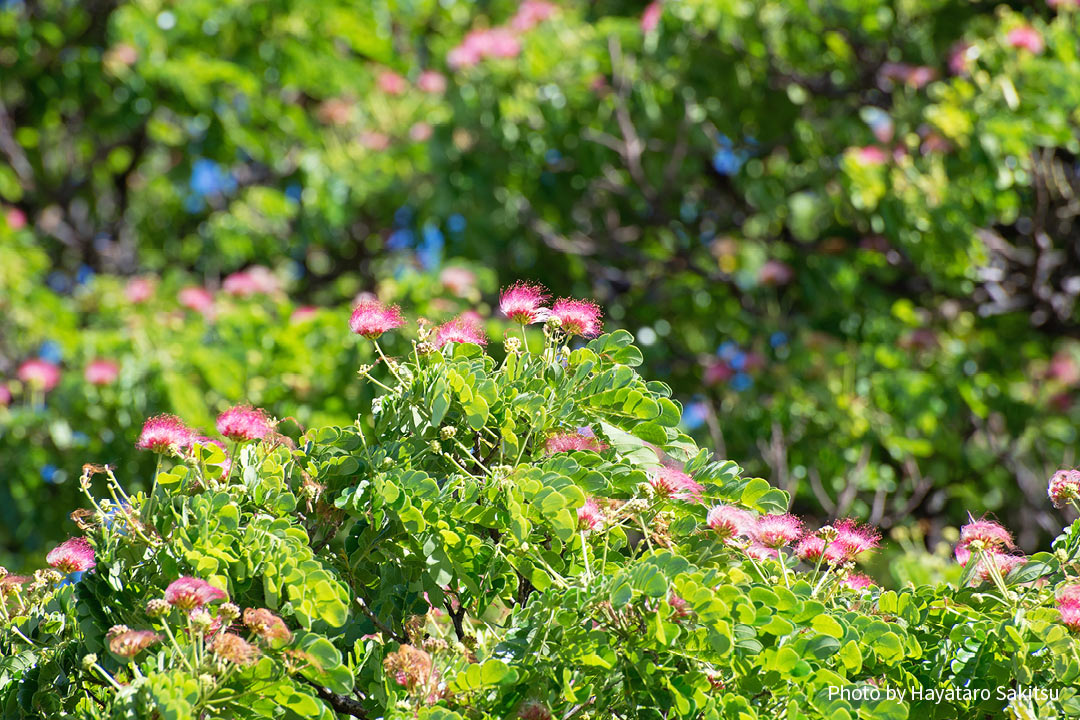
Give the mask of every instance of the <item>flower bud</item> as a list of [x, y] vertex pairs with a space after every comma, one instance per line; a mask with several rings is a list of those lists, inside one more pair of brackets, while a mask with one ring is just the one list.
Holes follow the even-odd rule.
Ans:
[[452, 426], [445, 426], [440, 429], [440, 438], [444, 440], [448, 440], [454, 438], [457, 433], [456, 427]]
[[427, 355], [432, 353], [436, 351], [436, 346], [430, 342], [425, 341], [423, 342], [419, 342], [416, 346], [416, 350], [419, 355]]
[[82, 658], [81, 662], [83, 669], [88, 671], [96, 664], [98, 660], [98, 656], [94, 653], [89, 653]]
[[438, 454], [442, 454], [442, 448], [440, 444], [437, 440], [431, 440], [429, 444], [429, 449], [430, 447], [431, 452]]
[[161, 598], [156, 598], [149, 601], [148, 602], [145, 609], [146, 614], [151, 618], [159, 618], [168, 614], [170, 610], [170, 606], [168, 602]]
[[231, 622], [239, 617], [241, 613], [240, 609], [235, 603], [223, 603], [219, 609], [219, 616], [226, 622]]
[[192, 623], [198, 630], [203, 631], [208, 630], [214, 621], [208, 611], [203, 608], [198, 608], [190, 613], [189, 617]]
[[507, 353], [511, 354], [515, 354], [521, 351], [522, 343], [520, 339], [514, 336], [508, 336], [504, 341], [504, 348]]

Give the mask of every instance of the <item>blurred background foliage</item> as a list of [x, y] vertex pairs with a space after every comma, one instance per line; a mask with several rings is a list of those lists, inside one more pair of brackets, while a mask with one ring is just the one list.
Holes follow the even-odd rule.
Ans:
[[[709, 447], [792, 493], [795, 510], [822, 519], [852, 514], [892, 530], [909, 559], [890, 568], [896, 583], [945, 570], [924, 559], [968, 513], [998, 515], [1030, 551], [1062, 526], [1044, 497], [1047, 477], [1075, 460], [1080, 374], [1080, 236], [1074, 222], [1080, 210], [1080, 20], [1073, 1], [1000, 4], [938, 0], [671, 0], [667, 2], [462, 0], [176, 0], [0, 0], [0, 561], [18, 567], [18, 558], [67, 533], [81, 464], [107, 461], [136, 485], [154, 462], [132, 449], [137, 429], [148, 414], [171, 410], [209, 431], [214, 412], [241, 400], [261, 405], [298, 426], [354, 421], [365, 392], [354, 369], [371, 358], [345, 331], [349, 304], [364, 291], [436, 321], [468, 308], [490, 317], [499, 287], [519, 278], [539, 279], [558, 294], [596, 297], [614, 326], [631, 329], [646, 353], [647, 374], [669, 382], [684, 405], [683, 425]], [[36, 364], [35, 359], [60, 369], [57, 386]]]

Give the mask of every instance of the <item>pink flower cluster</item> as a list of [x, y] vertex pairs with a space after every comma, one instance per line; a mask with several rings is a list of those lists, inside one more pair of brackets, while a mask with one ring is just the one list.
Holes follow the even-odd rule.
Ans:
[[460, 315], [436, 328], [435, 335], [435, 343], [440, 349], [449, 343], [471, 343], [482, 346], [487, 345], [487, 338], [482, 321], [476, 313], [467, 312]]
[[545, 454], [550, 455], [565, 452], [586, 451], [601, 452], [607, 449], [608, 445], [593, 435], [580, 432], [561, 432], [549, 436], [545, 442]]
[[215, 305], [213, 294], [205, 288], [200, 286], [190, 286], [180, 290], [178, 294], [178, 301], [182, 306], [199, 313], [209, 318], [214, 315]]
[[881, 535], [873, 528], [861, 525], [850, 519], [843, 519], [832, 528], [836, 536], [830, 540], [825, 532], [820, 531], [815, 534], [804, 537], [794, 550], [796, 556], [805, 562], [814, 563], [821, 561], [836, 566], [855, 561], [859, 555], [877, 548]]
[[227, 599], [227, 594], [202, 579], [184, 576], [174, 581], [165, 590], [164, 598], [167, 603], [184, 611], [190, 611], [216, 601]]
[[1023, 25], [1012, 29], [1006, 36], [1006, 42], [1013, 48], [1026, 50], [1034, 54], [1041, 54], [1045, 46], [1043, 38], [1040, 32], [1030, 25]]
[[1057, 608], [1060, 614], [1062, 623], [1071, 630], [1076, 633], [1080, 633], [1080, 584], [1072, 584], [1060, 589], [1057, 594]]
[[85, 369], [84, 374], [85, 380], [91, 384], [101, 386], [112, 384], [118, 378], [120, 369], [118, 364], [110, 360], [98, 358], [89, 363]]
[[705, 487], [693, 480], [690, 475], [672, 466], [666, 465], [650, 470], [649, 477], [649, 482], [655, 493], [662, 498], [671, 498], [693, 502], [699, 502]]
[[1070, 502], [1080, 500], [1080, 470], [1074, 469], [1056, 471], [1048, 483], [1048, 495], [1055, 507], [1062, 508]]
[[171, 414], [161, 414], [147, 419], [136, 443], [137, 449], [148, 450], [158, 453], [176, 453], [190, 446], [197, 436], [196, 432], [185, 424], [181, 419]]
[[591, 498], [586, 500], [583, 506], [577, 509], [577, 514], [579, 529], [586, 531], [595, 531], [601, 529], [603, 525], [603, 512], [596, 502]]
[[550, 318], [558, 318], [562, 332], [570, 336], [593, 337], [600, 334], [602, 330], [602, 313], [598, 305], [590, 301], [567, 298], [559, 298], [550, 309], [545, 306], [551, 296], [543, 286], [532, 282], [519, 281], [502, 291], [499, 304], [501, 313], [512, 321], [523, 325], [546, 321]]
[[64, 573], [84, 572], [95, 567], [95, 550], [85, 538], [78, 537], [68, 539], [50, 551], [46, 557], [46, 563]]
[[988, 519], [973, 520], [961, 528], [959, 542], [954, 552], [955, 558], [961, 566], [966, 568], [974, 554], [978, 563], [972, 577], [973, 582], [984, 582], [992, 578], [995, 571], [1003, 577], [1020, 564], [1026, 561], [1026, 557], [1011, 552], [1015, 547], [1011, 533], [999, 524]]
[[456, 69], [474, 66], [487, 59], [511, 59], [517, 57], [521, 51], [520, 33], [528, 32], [558, 12], [558, 6], [543, 0], [524, 0], [519, 7], [517, 12], [507, 26], [499, 26], [488, 29], [475, 29], [470, 31], [459, 45], [451, 50], [447, 57], [448, 65]]
[[219, 415], [216, 420], [216, 428], [221, 435], [236, 442], [244, 442], [264, 439], [274, 432], [273, 426], [265, 411], [246, 405], [239, 405], [228, 409]]
[[391, 306], [386, 305], [376, 300], [364, 300], [357, 305], [350, 318], [349, 325], [352, 332], [370, 339], [376, 339], [386, 332], [403, 326], [405, 321], [399, 307], [395, 305]]

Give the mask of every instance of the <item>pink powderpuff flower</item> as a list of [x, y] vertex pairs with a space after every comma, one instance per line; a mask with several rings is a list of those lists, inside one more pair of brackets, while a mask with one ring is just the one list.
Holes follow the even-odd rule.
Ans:
[[160, 641], [161, 637], [155, 632], [144, 630], [132, 630], [128, 629], [113, 635], [108, 641], [110, 651], [116, 655], [126, 658], [132, 658], [146, 648]]
[[852, 573], [842, 580], [842, 585], [855, 590], [862, 590], [874, 586], [873, 580], [869, 577], [863, 574], [857, 573]]
[[1007, 43], [1013, 48], [1026, 50], [1034, 54], [1041, 54], [1044, 48], [1044, 41], [1040, 32], [1030, 25], [1023, 25], [1013, 29], [1007, 34], [1006, 39]]
[[966, 568], [967, 564], [970, 560], [971, 556], [971, 552], [965, 545], [957, 545], [954, 551], [954, 556], [957, 562], [961, 567]]
[[127, 283], [124, 290], [125, 297], [131, 304], [140, 304], [148, 300], [152, 297], [154, 290], [154, 286], [152, 282], [149, 278], [140, 276], [131, 278]]
[[532, 699], [522, 703], [518, 710], [516, 717], [520, 720], [552, 720], [554, 716], [546, 704], [539, 700]]
[[545, 321], [550, 313], [543, 305], [550, 299], [550, 295], [543, 286], [536, 283], [520, 281], [501, 291], [499, 307], [502, 314], [514, 322], [520, 324], [528, 324]]
[[753, 560], [760, 561], [771, 559], [776, 559], [780, 556], [777, 549], [767, 547], [759, 543], [753, 543], [745, 549], [746, 555]]
[[795, 516], [790, 514], [770, 514], [758, 517], [753, 533], [756, 541], [769, 548], [778, 549], [794, 543], [802, 537], [803, 531], [803, 522]]
[[594, 500], [590, 498], [585, 502], [583, 506], [577, 509], [577, 516], [579, 529], [589, 531], [599, 530], [603, 524], [603, 512]]
[[211, 652], [220, 659], [237, 665], [244, 666], [254, 663], [260, 653], [259, 649], [249, 643], [238, 635], [226, 632], [216, 636], [210, 645]]
[[16, 375], [19, 380], [35, 389], [48, 392], [55, 388], [60, 381], [61, 373], [60, 367], [44, 359], [33, 358], [23, 362], [17, 370]]
[[1073, 600], [1080, 602], [1080, 583], [1076, 583], [1072, 584], [1066, 585], [1057, 590], [1056, 595], [1058, 601]]
[[1051, 478], [1048, 485], [1048, 495], [1055, 507], [1062, 508], [1072, 501], [1080, 499], [1080, 469], [1058, 470]]
[[1074, 632], [1080, 633], [1080, 599], [1069, 598], [1059, 601], [1057, 608], [1060, 614], [1062, 623], [1067, 627]]
[[981, 519], [972, 521], [961, 528], [959, 543], [965, 546], [970, 546], [974, 543], [981, 543], [983, 548], [1010, 548], [1014, 547], [1012, 536], [1006, 529], [999, 524], [989, 520]]
[[289, 642], [292, 638], [292, 634], [281, 618], [266, 608], [247, 608], [243, 615], [243, 623], [253, 633], [263, 639], [269, 641]]
[[226, 277], [222, 285], [223, 291], [232, 296], [246, 298], [259, 294], [273, 295], [280, 291], [280, 284], [277, 278], [269, 268], [259, 265], [254, 265], [245, 270], [233, 273]]
[[965, 76], [969, 74], [971, 65], [973, 61], [972, 52], [974, 46], [970, 43], [963, 41], [957, 41], [951, 48], [949, 52], [947, 64], [951, 73], [958, 76]]
[[404, 77], [395, 72], [388, 70], [383, 70], [377, 77], [377, 83], [380, 89], [384, 92], [391, 95], [402, 95], [407, 89], [408, 84]]
[[505, 28], [471, 30], [465, 37], [460, 45], [451, 50], [447, 57], [448, 64], [455, 69], [474, 66], [482, 60], [490, 58], [498, 58], [509, 59], [517, 57], [521, 51], [521, 44], [515, 33]]
[[715, 532], [721, 541], [727, 542], [739, 537], [746, 536], [752, 528], [754, 523], [753, 517], [746, 511], [739, 508], [724, 504], [720, 504], [710, 509], [707, 515], [706, 522], [707, 526]]
[[98, 386], [109, 385], [116, 381], [119, 374], [119, 366], [115, 362], [105, 359], [96, 359], [88, 364], [85, 370], [84, 375], [85, 380], [91, 384]]
[[417, 79], [417, 87], [424, 92], [434, 94], [441, 94], [446, 91], [447, 83], [446, 77], [438, 72], [429, 70], [421, 73]]
[[607, 449], [608, 445], [591, 435], [573, 432], [561, 432], [549, 436], [545, 442], [545, 454], [550, 455], [563, 452], [586, 451], [601, 452]]
[[830, 565], [839, 565], [844, 563], [846, 559], [846, 554], [843, 549], [838, 546], [835, 541], [827, 543], [824, 539], [816, 535], [807, 535], [800, 540], [794, 550], [794, 555], [801, 560], [810, 564], [815, 564], [822, 560]]
[[197, 434], [175, 415], [167, 414], [160, 414], [146, 420], [136, 444], [136, 449], [147, 450], [159, 453], [172, 453], [190, 447]]
[[164, 599], [171, 605], [185, 611], [189, 611], [202, 607], [207, 604], [219, 600], [225, 600], [227, 597], [225, 593], [202, 579], [185, 576], [172, 582], [165, 590]]
[[236, 442], [243, 442], [263, 439], [273, 433], [273, 426], [265, 411], [246, 405], [237, 405], [221, 413], [216, 420], [216, 428], [221, 435]]
[[562, 298], [555, 302], [551, 310], [551, 316], [558, 318], [561, 322], [561, 330], [568, 335], [574, 336], [593, 337], [599, 335], [602, 330], [602, 312], [599, 306], [591, 301]]
[[875, 529], [868, 526], [862, 526], [853, 520], [845, 519], [835, 525], [838, 534], [833, 543], [843, 555], [845, 560], [851, 561], [861, 554], [877, 548], [880, 541], [880, 533]]
[[486, 334], [480, 321], [470, 315], [465, 313], [441, 325], [436, 329], [435, 340], [436, 347], [442, 348], [449, 343], [471, 343], [482, 346], [487, 344]]
[[991, 564], [1004, 579], [1014, 568], [1026, 562], [1027, 558], [1022, 555], [1009, 554], [995, 550], [987, 550], [982, 553], [972, 581], [987, 581], [991, 579]]
[[405, 320], [399, 307], [395, 305], [388, 306], [376, 300], [363, 300], [356, 306], [349, 320], [349, 325], [352, 332], [372, 340], [376, 339], [386, 332], [404, 326]]
[[662, 0], [653, 0], [645, 9], [640, 20], [640, 25], [642, 32], [649, 33], [657, 29], [660, 23], [663, 10], [662, 5]]
[[178, 296], [178, 302], [184, 307], [207, 316], [213, 315], [214, 307], [214, 299], [212, 294], [207, 289], [197, 286], [190, 286], [179, 291]]
[[699, 502], [705, 487], [693, 480], [690, 475], [676, 468], [666, 465], [649, 471], [649, 482], [656, 494], [665, 498], [671, 498], [693, 502]]
[[0, 578], [0, 599], [14, 593], [23, 585], [30, 582], [30, 578], [26, 576], [14, 575], [6, 575]]
[[511, 27], [517, 32], [527, 32], [559, 11], [558, 6], [544, 0], [523, 0], [516, 13], [510, 22]]
[[56, 568], [64, 573], [85, 572], [95, 567], [95, 551], [85, 538], [70, 538], [51, 550], [46, 557], [46, 562], [52, 567]]

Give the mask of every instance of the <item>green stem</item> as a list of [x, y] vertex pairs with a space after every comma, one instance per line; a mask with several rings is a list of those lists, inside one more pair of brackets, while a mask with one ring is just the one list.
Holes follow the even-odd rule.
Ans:
[[589, 555], [584, 528], [579, 531], [582, 546], [582, 550], [586, 577], [591, 579], [591, 573]]

